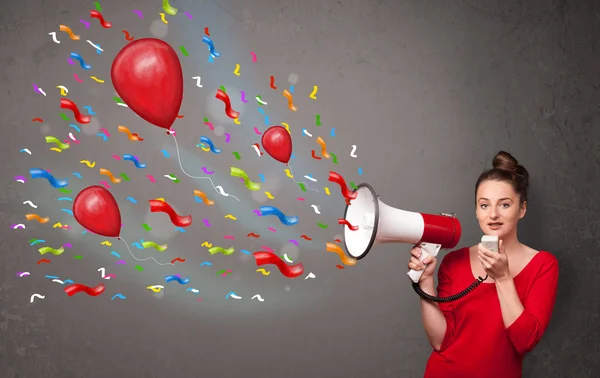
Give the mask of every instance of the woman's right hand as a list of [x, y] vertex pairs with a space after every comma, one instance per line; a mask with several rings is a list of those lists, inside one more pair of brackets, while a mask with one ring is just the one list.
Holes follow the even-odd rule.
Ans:
[[433, 279], [433, 275], [435, 271], [437, 260], [434, 256], [429, 255], [421, 262], [419, 259], [421, 255], [422, 251], [419, 246], [414, 246], [410, 251], [411, 256], [410, 260], [408, 264], [408, 268], [416, 271], [420, 271], [424, 270], [422, 274], [419, 279], [419, 282], [429, 279]]

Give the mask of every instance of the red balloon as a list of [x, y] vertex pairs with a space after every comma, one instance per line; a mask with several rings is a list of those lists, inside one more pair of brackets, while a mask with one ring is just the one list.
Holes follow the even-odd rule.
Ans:
[[101, 186], [91, 186], [82, 190], [77, 196], [74, 201], [73, 208], [73, 214], [78, 223], [91, 232], [104, 236], [111, 237], [116, 237], [120, 235], [121, 221], [121, 217], [118, 205], [114, 197], [108, 190]]
[[287, 164], [290, 159], [292, 151], [292, 141], [290, 133], [282, 126], [273, 126], [264, 131], [261, 141], [263, 147], [267, 152], [270, 155], [275, 159], [283, 163]]
[[116, 91], [124, 102], [133, 111], [145, 120], [154, 125], [167, 129], [171, 127], [177, 116], [180, 108], [183, 96], [183, 75], [181, 65], [176, 53], [170, 45], [161, 40], [152, 38], [144, 38], [129, 43], [118, 53], [113, 62], [111, 70], [111, 78]]

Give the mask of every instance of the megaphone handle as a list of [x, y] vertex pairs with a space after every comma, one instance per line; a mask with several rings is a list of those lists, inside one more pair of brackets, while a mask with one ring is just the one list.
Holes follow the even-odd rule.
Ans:
[[[424, 270], [425, 269], [416, 271], [412, 269], [407, 273], [410, 278], [411, 278], [413, 282], [417, 283], [419, 280]], [[422, 248], [422, 252], [419, 258], [419, 261], [423, 261], [426, 257], [431, 256], [423, 249]], [[427, 264], [423, 264], [425, 265], [426, 268]]]
[[[422, 242], [419, 246], [422, 252], [419, 258], [421, 262], [427, 257], [431, 255], [435, 257], [438, 253], [442, 245]], [[418, 283], [419, 280], [424, 270], [416, 271], [412, 269], [407, 273], [414, 283]], [[425, 268], [427, 265], [425, 263]]]

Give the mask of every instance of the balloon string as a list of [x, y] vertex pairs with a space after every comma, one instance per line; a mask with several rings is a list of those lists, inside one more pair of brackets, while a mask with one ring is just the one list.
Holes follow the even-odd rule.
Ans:
[[139, 259], [133, 255], [127, 242], [121, 237], [118, 238], [124, 243], [128, 250], [130, 254], [135, 260], [140, 261], [145, 261], [150, 259], [154, 260], [157, 264], [162, 266], [167, 265], [175, 265], [172, 263], [160, 263], [152, 257], [150, 257], [143, 259]]
[[[178, 160], [181, 171], [187, 176], [194, 179], [208, 179], [211, 183], [216, 192], [223, 196], [230, 197], [232, 197], [239, 201], [240, 201], [237, 197], [229, 194], [225, 193], [222, 187], [220, 186], [215, 186], [211, 178], [206, 176], [200, 177], [193, 176], [187, 173], [183, 168], [181, 162], [179, 149], [177, 141], [175, 134], [171, 133], [168, 133], [173, 136], [175, 142]], [[222, 189], [220, 190], [216, 189], [218, 188]]]
[[299, 182], [294, 179], [294, 174], [293, 174], [291, 166], [290, 167], [289, 162], [287, 165], [289, 170], [290, 170], [291, 177], [294, 182], [298, 184], [302, 184], [301, 183], [306, 185], [307, 189], [317, 191], [315, 192], [320, 192], [316, 189], [310, 188], [306, 182]]

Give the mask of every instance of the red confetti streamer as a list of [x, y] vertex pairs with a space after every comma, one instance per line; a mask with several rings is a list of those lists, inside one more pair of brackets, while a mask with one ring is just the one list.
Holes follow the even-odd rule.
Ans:
[[105, 291], [105, 287], [102, 283], [92, 288], [85, 285], [80, 284], [76, 284], [70, 285], [64, 288], [64, 290], [70, 297], [80, 292], [85, 292], [89, 296], [97, 296]]
[[345, 219], [341, 218], [339, 218], [338, 221], [339, 224], [342, 224], [348, 226], [349, 229], [353, 231], [357, 231], [359, 228], [358, 226], [354, 226]]
[[299, 276], [304, 272], [303, 265], [299, 263], [295, 265], [288, 265], [283, 262], [282, 259], [273, 253], [264, 251], [258, 251], [253, 253], [254, 257], [255, 257], [257, 266], [260, 266], [270, 264], [276, 265], [279, 270], [285, 277], [290, 278], [295, 278]]
[[225, 112], [227, 116], [233, 119], [237, 119], [239, 116], [239, 112], [235, 111], [232, 109], [230, 99], [228, 95], [220, 89], [217, 89], [217, 93], [215, 97], [220, 100], [225, 104]]
[[352, 192], [349, 190], [343, 177], [337, 173], [330, 170], [329, 175], [329, 181], [336, 183], [340, 186], [341, 192], [342, 194], [346, 200], [355, 199], [357, 199], [356, 198], [358, 194], [357, 192]]
[[90, 13], [90, 17], [92, 18], [96, 18], [100, 21], [100, 25], [104, 28], [111, 28], [112, 24], [113, 23], [109, 22], [105, 21], [105, 20], [101, 13], [95, 10], [91, 10]]
[[61, 108], [71, 110], [77, 122], [82, 124], [86, 124], [90, 123], [91, 119], [91, 116], [85, 116], [81, 114], [76, 104], [72, 101], [66, 98], [61, 98], [60, 101], [60, 106]]
[[177, 214], [174, 210], [166, 201], [156, 200], [149, 200], [151, 212], [163, 212], [169, 215], [169, 217], [173, 225], [177, 227], [189, 227], [192, 223], [192, 215], [181, 216]]

